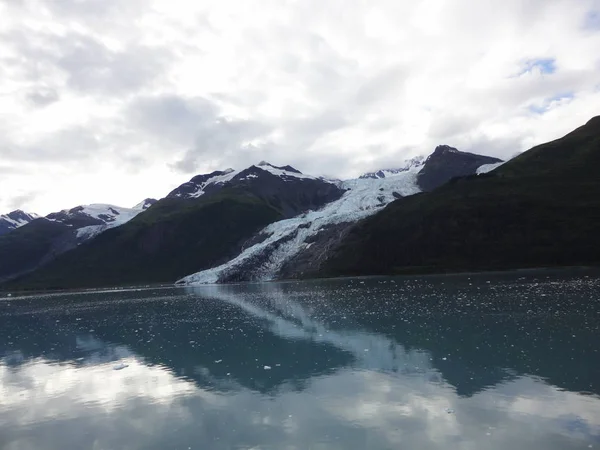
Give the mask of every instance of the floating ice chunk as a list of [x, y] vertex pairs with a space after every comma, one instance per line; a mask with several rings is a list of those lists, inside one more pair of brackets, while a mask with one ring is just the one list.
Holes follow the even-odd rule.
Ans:
[[220, 363], [224, 360], [220, 359], [219, 360], [215, 360], [215, 363]]
[[264, 368], [264, 370], [271, 370], [271, 366], [265, 365]]
[[121, 370], [127, 368], [129, 365], [122, 362], [118, 364], [114, 366], [113, 365], [113, 370]]

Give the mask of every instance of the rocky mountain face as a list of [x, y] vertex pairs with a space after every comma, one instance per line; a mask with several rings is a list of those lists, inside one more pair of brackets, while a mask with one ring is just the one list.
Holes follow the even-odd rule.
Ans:
[[39, 217], [34, 214], [29, 214], [20, 210], [16, 210], [4, 215], [0, 215], [0, 235], [5, 234], [15, 229], [25, 225]]
[[418, 184], [422, 191], [430, 191], [446, 183], [455, 177], [467, 176], [476, 173], [481, 166], [502, 163], [501, 159], [466, 152], [462, 152], [452, 147], [445, 145], [437, 146], [432, 154], [428, 157], [419, 173]]
[[132, 208], [124, 208], [112, 205], [96, 204], [81, 206], [66, 210], [59, 211], [26, 223], [0, 237], [0, 281], [9, 279], [36, 269], [52, 261], [59, 255], [72, 249], [86, 241], [95, 237], [106, 230], [122, 225], [150, 207], [157, 200], [147, 199]]
[[322, 179], [303, 174], [291, 166], [278, 167], [264, 161], [238, 172], [232, 169], [196, 176], [167, 195], [167, 198], [191, 199], [209, 196], [216, 194], [223, 189], [237, 189], [242, 190], [263, 200], [282, 212], [285, 217], [291, 217], [308, 210], [316, 209], [342, 196], [343, 192], [336, 184]]
[[558, 140], [535, 147], [488, 173], [456, 179], [431, 192], [402, 199], [353, 227], [336, 247], [332, 249], [325, 263], [311, 275], [326, 276], [511, 269], [534, 267], [600, 265], [600, 180], [597, 169], [600, 165], [600, 117], [595, 117], [586, 124]]

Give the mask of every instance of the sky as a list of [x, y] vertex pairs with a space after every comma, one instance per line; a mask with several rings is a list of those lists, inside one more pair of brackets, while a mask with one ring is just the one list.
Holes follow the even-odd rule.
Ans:
[[160, 198], [196, 174], [231, 167], [240, 169], [265, 160], [277, 165], [289, 164], [306, 173], [346, 179], [376, 169], [398, 166], [407, 158], [431, 153], [437, 144], [449, 144], [461, 150], [505, 158], [566, 134], [600, 112], [600, 0], [298, 0], [0, 0], [0, 213], [18, 208], [41, 214], [90, 203], [109, 203], [129, 207], [148, 197]]

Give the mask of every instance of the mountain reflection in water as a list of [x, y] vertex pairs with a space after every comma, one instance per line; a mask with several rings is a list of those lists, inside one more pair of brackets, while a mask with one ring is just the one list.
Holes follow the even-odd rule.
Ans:
[[525, 276], [512, 274], [443, 277], [351, 279], [325, 281], [258, 284], [52, 295], [0, 300], [0, 449], [169, 448], [227, 449], [232, 448], [362, 449], [393, 448], [491, 448], [566, 449], [600, 447], [600, 332], [598, 323], [600, 282], [595, 276], [542, 272]]

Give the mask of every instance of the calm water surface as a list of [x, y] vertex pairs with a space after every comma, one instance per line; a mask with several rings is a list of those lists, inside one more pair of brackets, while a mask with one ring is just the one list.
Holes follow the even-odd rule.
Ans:
[[600, 449], [600, 279], [595, 274], [540, 273], [526, 274], [364, 279], [90, 293], [0, 299], [0, 449], [453, 449]]

